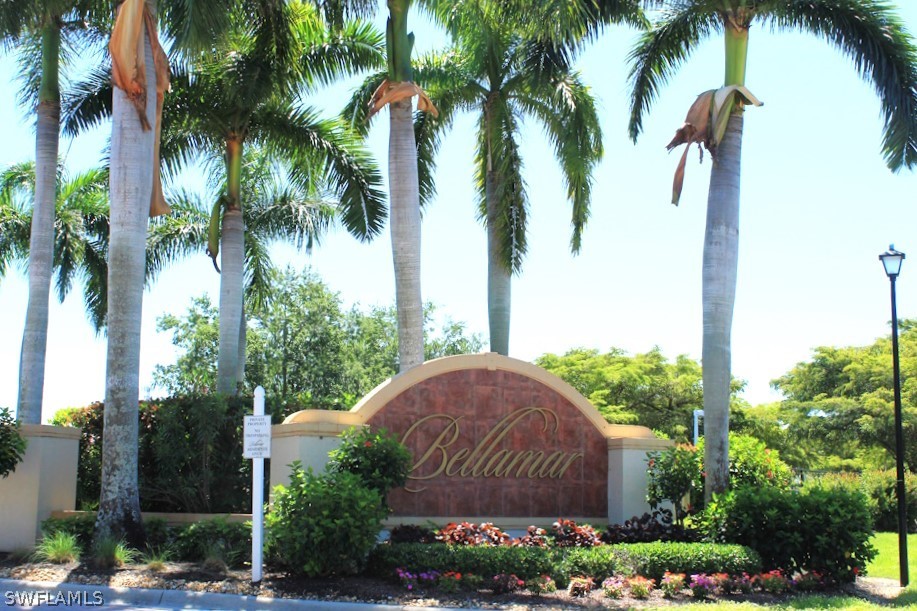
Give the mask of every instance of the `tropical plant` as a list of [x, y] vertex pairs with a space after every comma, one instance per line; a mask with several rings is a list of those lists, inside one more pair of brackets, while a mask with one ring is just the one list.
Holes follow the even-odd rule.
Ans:
[[23, 459], [27, 445], [27, 440], [21, 435], [19, 422], [14, 419], [8, 408], [0, 408], [0, 478], [5, 478], [10, 474], [14, 472], [17, 466]]
[[[165, 210], [158, 178], [159, 171], [158, 154], [162, 104], [168, 85], [168, 62], [159, 44], [156, 28], [159, 0], [125, 0], [118, 6], [109, 48], [113, 69], [101, 68], [105, 80], [110, 77], [115, 86], [107, 100], [111, 101], [112, 132], [110, 162], [110, 182], [111, 220], [109, 254], [108, 299], [109, 310], [102, 474], [97, 529], [100, 537], [126, 537], [129, 544], [139, 548], [143, 538], [139, 504], [137, 454], [141, 315], [145, 270], [145, 246], [148, 218]], [[177, 50], [210, 44], [226, 26], [226, 3], [205, 0], [189, 6], [184, 0], [162, 0], [166, 36]]]
[[[105, 326], [109, 218], [108, 199], [108, 171], [103, 169], [90, 170], [71, 176], [59, 165], [56, 181], [58, 185], [53, 223], [53, 249], [52, 268], [58, 299], [62, 302], [72, 287], [75, 279], [81, 280], [84, 287], [84, 301], [88, 316], [97, 333]], [[24, 162], [7, 167], [0, 175], [0, 277], [8, 264], [28, 261], [32, 246], [29, 236], [35, 213], [36, 163]]]
[[475, 159], [478, 214], [487, 231], [488, 255], [488, 305], [491, 350], [506, 355], [509, 351], [511, 275], [520, 271], [527, 248], [526, 230], [529, 205], [523, 177], [519, 132], [523, 118], [531, 117], [544, 127], [563, 173], [572, 210], [571, 248], [575, 254], [580, 249], [582, 232], [589, 215], [593, 169], [603, 154], [602, 136], [592, 96], [571, 63], [578, 41], [574, 37], [561, 42], [526, 37], [519, 16], [497, 9], [491, 1], [479, 0], [453, 7], [450, 3], [436, 3], [435, 14], [452, 34], [456, 49], [442, 57], [426, 58], [418, 69], [418, 81], [427, 87], [442, 112], [438, 121], [421, 115], [418, 128], [423, 174], [432, 173], [435, 152], [444, 129], [450, 126], [456, 113], [463, 110], [478, 113], [478, 129]]
[[[709, 149], [714, 158], [709, 187], [703, 270], [703, 346], [702, 350], [707, 474], [705, 496], [722, 491], [728, 486], [728, 453], [731, 329], [736, 291], [741, 148], [744, 106], [760, 102], [744, 87], [750, 27], [754, 24], [768, 24], [777, 29], [802, 30], [832, 43], [851, 59], [858, 73], [873, 83], [882, 105], [885, 123], [883, 152], [887, 164], [892, 171], [917, 164], [917, 50], [891, 6], [883, 0], [668, 0], [668, 9], [632, 50], [630, 135], [635, 141], [642, 129], [644, 116], [663, 85], [704, 39], [721, 32], [725, 38], [725, 80], [723, 87], [701, 94], [668, 148], [696, 143]], [[679, 200], [684, 161], [677, 172], [672, 201]]]
[[60, 531], [43, 537], [36, 547], [35, 556], [39, 561], [61, 564], [76, 562], [79, 558], [81, 551], [77, 538], [74, 534]]
[[27, 248], [29, 293], [20, 357], [18, 417], [22, 422], [40, 424], [43, 392], [48, 320], [49, 295], [54, 264], [55, 228], [54, 217], [57, 200], [57, 173], [61, 108], [60, 67], [67, 54], [80, 47], [85, 52], [87, 33], [100, 27], [99, 19], [107, 12], [107, 3], [91, 0], [52, 0], [40, 3], [29, 0], [12, 0], [0, 6], [0, 48], [16, 48], [18, 52], [22, 85], [20, 96], [21, 103], [36, 110], [36, 151], [33, 184], [34, 194]]

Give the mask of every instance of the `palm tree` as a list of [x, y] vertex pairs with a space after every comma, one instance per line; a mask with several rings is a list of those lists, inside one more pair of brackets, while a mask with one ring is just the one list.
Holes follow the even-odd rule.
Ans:
[[[158, 146], [159, 113], [168, 84], [168, 63], [158, 43], [156, 20], [160, 2], [156, 0], [124, 0], [117, 8], [115, 25], [109, 45], [112, 61], [111, 77], [116, 86], [110, 97], [112, 124], [110, 171], [111, 224], [109, 250], [108, 303], [108, 327], [101, 494], [95, 532], [100, 537], [125, 537], [134, 546], [142, 545], [143, 533], [140, 517], [137, 458], [141, 313], [144, 282], [146, 230], [150, 213], [162, 212], [156, 157]], [[208, 0], [191, 3], [181, 0], [162, 0], [165, 31], [176, 49], [194, 49], [211, 44], [226, 28], [227, 3]]]
[[[301, 184], [289, 184], [285, 179], [290, 168], [278, 167], [273, 157], [264, 150], [250, 147], [246, 151], [241, 170], [241, 199], [246, 202], [242, 212], [246, 235], [244, 243], [244, 302], [258, 310], [271, 299], [270, 275], [274, 268], [269, 253], [270, 242], [281, 240], [292, 242], [299, 248], [309, 250], [329, 228], [338, 209], [338, 203], [333, 196], [318, 187], [324, 177], [317, 177], [305, 190]], [[203, 251], [207, 247], [212, 205], [198, 195], [181, 190], [170, 194], [172, 213], [153, 222], [148, 242], [148, 276], [152, 277], [176, 259]], [[227, 189], [225, 173], [216, 170], [213, 175], [221, 179], [211, 182], [209, 201], [220, 201]], [[243, 316], [239, 341], [244, 342], [245, 320]], [[244, 343], [240, 348], [240, 362], [245, 364]]]
[[[58, 299], [62, 302], [72, 288], [74, 279], [79, 279], [84, 287], [84, 300], [87, 313], [96, 332], [100, 332], [105, 325], [108, 234], [108, 171], [100, 169], [91, 170], [69, 177], [59, 165], [56, 182], [59, 186], [54, 216], [52, 268]], [[36, 163], [26, 162], [7, 167], [0, 175], [0, 277], [10, 264], [29, 261], [31, 226], [33, 222], [36, 185]]]
[[[242, 159], [245, 145], [254, 143], [275, 160], [287, 159], [288, 179], [301, 189], [308, 190], [318, 175], [326, 174], [329, 187], [339, 198], [344, 226], [362, 239], [369, 239], [380, 231], [386, 210], [377, 186], [381, 179], [357, 137], [338, 120], [321, 120], [314, 111], [290, 101], [349, 72], [382, 65], [381, 37], [366, 23], [352, 22], [330, 31], [316, 8], [300, 2], [248, 2], [230, 15], [231, 23], [227, 37], [207, 53], [188, 55], [179, 62], [171, 77], [172, 90], [164, 107], [162, 158], [168, 172], [174, 176], [183, 166], [201, 157], [224, 165], [225, 190], [212, 209], [207, 250], [214, 261], [221, 250], [220, 342], [217, 392], [235, 393], [244, 359], [243, 284], [245, 253], [243, 223]], [[78, 128], [101, 121], [107, 111], [104, 100], [110, 87], [103, 71], [98, 71], [80, 87], [80, 98], [67, 119]]]
[[[661, 87], [701, 41], [718, 32], [725, 36], [725, 87], [703, 95], [694, 106], [685, 125], [670, 145], [697, 142], [707, 147], [714, 156], [708, 197], [703, 269], [703, 345], [702, 352], [705, 422], [706, 498], [728, 487], [728, 444], [731, 329], [736, 289], [741, 149], [744, 105], [757, 101], [744, 87], [750, 25], [766, 23], [777, 29], [794, 29], [809, 32], [830, 42], [851, 58], [859, 74], [873, 83], [881, 103], [885, 120], [883, 149], [886, 163], [894, 171], [917, 164], [917, 51], [891, 6], [880, 0], [670, 0], [668, 9], [632, 51], [630, 135], [635, 141], [642, 129], [643, 117]], [[676, 179], [675, 202], [679, 194], [680, 170]]]
[[399, 369], [402, 372], [423, 363], [423, 309], [420, 274], [421, 227], [417, 156], [412, 117], [412, 95], [421, 94], [420, 106], [435, 112], [419, 89], [414, 86], [411, 62], [414, 34], [408, 33], [407, 20], [412, 0], [387, 0], [389, 12], [386, 33], [386, 45], [388, 66], [387, 78], [377, 89], [372, 102], [375, 111], [385, 105], [389, 106], [390, 128], [389, 151], [389, 186], [391, 217], [390, 226], [396, 289], [396, 306], [398, 317]]
[[524, 36], [523, 25], [485, 0], [479, 0], [456, 7], [440, 6], [436, 14], [452, 32], [458, 51], [420, 63], [417, 80], [430, 90], [442, 113], [439, 121], [421, 115], [418, 127], [424, 183], [431, 186], [432, 160], [442, 129], [450, 125], [455, 111], [468, 110], [479, 113], [476, 161], [476, 178], [479, 202], [478, 213], [487, 230], [488, 256], [488, 304], [491, 351], [508, 355], [512, 273], [519, 273], [527, 248], [526, 229], [529, 204], [522, 174], [522, 157], [518, 141], [521, 120], [528, 115], [544, 126], [563, 172], [572, 209], [572, 252], [580, 251], [582, 232], [589, 215], [592, 170], [603, 155], [602, 136], [592, 96], [570, 64], [578, 40], [551, 42]]
[[53, 263], [54, 221], [60, 116], [60, 66], [63, 50], [77, 42], [79, 36], [86, 33], [86, 24], [97, 17], [100, 3], [89, 0], [51, 0], [39, 3], [31, 0], [12, 0], [0, 6], [0, 47], [19, 48], [24, 86], [21, 97], [24, 103], [35, 108], [36, 120], [36, 170], [35, 195], [31, 214], [30, 247], [28, 251], [29, 297], [21, 348], [17, 418], [20, 422], [38, 424], [41, 419], [47, 337], [49, 296]]

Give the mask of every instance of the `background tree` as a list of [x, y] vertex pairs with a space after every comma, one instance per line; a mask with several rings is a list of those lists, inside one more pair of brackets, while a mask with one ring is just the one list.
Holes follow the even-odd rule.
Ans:
[[[646, 353], [629, 356], [622, 350], [613, 348], [606, 353], [584, 348], [573, 349], [563, 355], [545, 354], [535, 360], [536, 364], [563, 379], [587, 398], [610, 423], [646, 426], [675, 440], [693, 442], [693, 411], [703, 406], [702, 370], [698, 362], [684, 355], [679, 355], [674, 362], [669, 362], [658, 347]], [[734, 407], [738, 408], [743, 403], [736, 397], [744, 385], [740, 380], [734, 380], [732, 388]]]
[[[725, 79], [723, 88], [703, 94], [691, 109], [686, 123], [668, 146], [697, 143], [709, 149], [714, 157], [708, 200], [703, 269], [703, 361], [707, 480], [705, 493], [708, 499], [728, 486], [728, 441], [731, 370], [731, 330], [736, 290], [741, 147], [744, 105], [757, 101], [744, 86], [751, 24], [768, 24], [777, 29], [802, 30], [832, 43], [851, 59], [859, 74], [873, 83], [884, 111], [884, 158], [893, 171], [917, 163], [917, 51], [891, 6], [880, 0], [746, 1], [671, 0], [665, 3], [670, 7], [632, 50], [630, 135], [635, 141], [642, 128], [643, 118], [661, 87], [704, 39], [721, 32], [725, 39]], [[673, 201], [677, 202], [681, 185], [677, 175]]]
[[[269, 397], [285, 415], [303, 408], [348, 409], [379, 383], [397, 374], [397, 316], [395, 307], [372, 307], [365, 311], [358, 304], [345, 311], [340, 298], [312, 272], [297, 273], [289, 269], [283, 271], [271, 270], [268, 277], [275, 297], [258, 307], [250, 306], [250, 344], [245, 391], [264, 385]], [[165, 315], [158, 320], [158, 330], [171, 332], [180, 354], [174, 364], [156, 366], [153, 384], [175, 394], [209, 392], [216, 382], [217, 312], [206, 297], [195, 299], [183, 315]], [[438, 330], [434, 324], [434, 307], [427, 305], [427, 356], [431, 358], [480, 351], [482, 344], [481, 336], [467, 332], [464, 324], [447, 318]]]

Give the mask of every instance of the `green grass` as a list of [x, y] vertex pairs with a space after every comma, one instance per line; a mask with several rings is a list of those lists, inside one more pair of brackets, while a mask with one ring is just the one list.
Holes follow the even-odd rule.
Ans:
[[[881, 532], [876, 534], [872, 542], [879, 553], [876, 557], [867, 567], [867, 576], [872, 577], [878, 577], [894, 579], [899, 579], [898, 542], [897, 532]], [[912, 582], [917, 578], [917, 534], [909, 534], [907, 538], [909, 574]]]

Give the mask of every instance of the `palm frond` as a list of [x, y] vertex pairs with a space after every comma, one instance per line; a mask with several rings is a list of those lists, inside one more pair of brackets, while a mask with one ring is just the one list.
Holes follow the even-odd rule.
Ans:
[[272, 293], [271, 274], [274, 269], [267, 246], [256, 233], [247, 233], [244, 242], [245, 269], [244, 292], [245, 302], [249, 308], [259, 311], [269, 302]]
[[573, 253], [579, 253], [581, 246], [582, 233], [589, 216], [593, 170], [604, 154], [601, 128], [593, 96], [576, 73], [555, 82], [551, 88], [534, 89], [531, 95], [520, 95], [517, 99], [526, 112], [538, 118], [554, 148], [556, 157], [562, 168], [568, 197], [572, 205], [572, 226], [571, 249]]
[[660, 21], [644, 34], [629, 56], [631, 64], [630, 79], [632, 87], [631, 98], [631, 115], [628, 129], [631, 139], [635, 141], [642, 130], [643, 118], [658, 95], [660, 88], [701, 42], [713, 32], [723, 30], [718, 13], [709, 9], [704, 3], [679, 3], [677, 9], [665, 12]]
[[482, 103], [487, 93], [470, 72], [457, 51], [449, 51], [445, 53], [425, 55], [416, 62], [414, 70], [414, 81], [425, 89], [439, 112], [439, 117], [433, 117], [430, 113], [420, 112], [415, 113], [414, 120], [415, 139], [417, 151], [419, 192], [421, 205], [426, 205], [435, 197], [436, 191], [435, 179], [436, 157], [443, 137], [452, 126], [455, 113], [461, 110], [469, 110], [477, 103]]
[[305, 48], [302, 56], [298, 59], [304, 84], [310, 89], [317, 85], [328, 85], [343, 77], [363, 71], [382, 68], [385, 64], [385, 44], [384, 37], [371, 23], [357, 22], [344, 23], [343, 29], [331, 33], [323, 32]]
[[95, 331], [98, 334], [102, 332], [107, 322], [108, 243], [106, 239], [94, 239], [86, 242], [83, 253], [82, 272], [84, 291], [84, 306]]
[[223, 2], [214, 2], [210, 0], [159, 0], [158, 9], [161, 26], [167, 38], [173, 41], [176, 48], [186, 50], [197, 51], [209, 49], [214, 41], [227, 31], [231, 22], [230, 17], [232, 7], [239, 4], [237, 0], [227, 0]]
[[350, 99], [345, 106], [341, 113], [341, 117], [352, 130], [364, 136], [368, 133], [371, 121], [369, 117], [369, 104], [373, 94], [388, 76], [387, 70], [369, 74], [353, 92]]
[[65, 93], [62, 98], [62, 126], [64, 133], [72, 137], [82, 132], [101, 124], [112, 116], [112, 91], [110, 62], [107, 62], [89, 71], [79, 82], [73, 84]]
[[380, 188], [381, 176], [375, 163], [361, 139], [339, 119], [319, 119], [315, 112], [306, 108], [292, 108], [284, 104], [261, 108], [252, 122], [252, 137], [268, 151], [288, 160], [291, 180], [304, 187], [309, 184], [317, 170], [324, 175], [328, 191], [339, 199], [341, 220], [347, 230], [361, 240], [369, 240], [381, 231], [387, 214], [384, 195]]
[[[502, 99], [498, 99], [491, 105], [489, 113], [483, 113], [479, 125], [476, 164], [476, 178], [479, 200], [478, 216], [497, 235], [499, 262], [512, 273], [519, 273], [527, 247], [527, 232], [528, 200], [522, 175], [523, 164], [517, 140], [519, 133], [518, 121], [511, 106]], [[487, 213], [489, 204], [495, 210], [492, 216]]]
[[29, 245], [31, 225], [31, 213], [15, 203], [10, 191], [0, 191], [0, 279], [4, 276], [7, 268], [15, 262], [24, 260], [27, 256]]
[[298, 249], [305, 248], [308, 252], [314, 243], [318, 243], [333, 223], [337, 211], [335, 201], [316, 197], [310, 197], [298, 189], [287, 187], [261, 193], [260, 199], [250, 203], [245, 209], [247, 232], [272, 240], [280, 239], [293, 242]]
[[852, 60], [855, 68], [862, 78], [872, 83], [882, 105], [884, 124], [883, 152], [887, 166], [894, 171], [917, 164], [917, 47], [889, 2], [882, 0], [794, 0], [768, 5], [769, 11], [761, 16], [777, 28], [792, 28], [814, 33], [830, 42]]
[[183, 191], [168, 194], [168, 200], [172, 209], [171, 213], [151, 220], [147, 241], [147, 261], [146, 276], [148, 281], [154, 278], [170, 263], [196, 252], [203, 253], [207, 240], [207, 233], [209, 225], [209, 207], [199, 196]]

